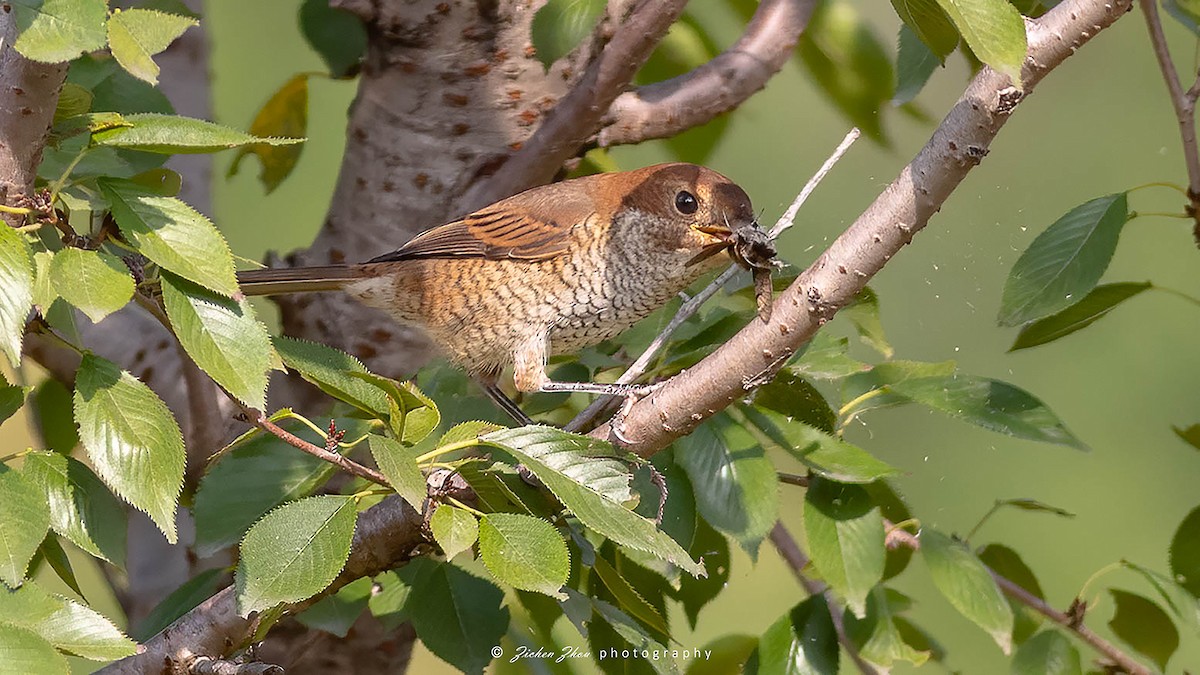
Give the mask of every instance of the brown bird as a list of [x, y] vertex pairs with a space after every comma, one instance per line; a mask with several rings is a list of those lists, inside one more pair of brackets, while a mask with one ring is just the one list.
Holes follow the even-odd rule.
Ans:
[[389, 312], [396, 320], [421, 327], [451, 360], [479, 381], [496, 403], [524, 424], [530, 420], [496, 385], [503, 369], [513, 366], [515, 387], [522, 392], [563, 391], [628, 396], [644, 395], [645, 386], [551, 381], [544, 369], [551, 354], [572, 353], [618, 334], [659, 308], [704, 273], [728, 261], [735, 232], [755, 226], [755, 214], [744, 190], [721, 174], [697, 165], [673, 162], [626, 172], [593, 175], [534, 188], [417, 235], [397, 250], [361, 264], [243, 271], [238, 281], [246, 295], [342, 290], [366, 304]]

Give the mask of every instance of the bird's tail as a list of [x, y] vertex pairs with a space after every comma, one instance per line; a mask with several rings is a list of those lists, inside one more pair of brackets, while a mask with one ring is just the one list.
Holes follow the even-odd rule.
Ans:
[[339, 290], [348, 283], [362, 278], [363, 274], [359, 266], [343, 265], [279, 268], [242, 271], [237, 273], [237, 280], [243, 293], [250, 296], [271, 295], [294, 293]]

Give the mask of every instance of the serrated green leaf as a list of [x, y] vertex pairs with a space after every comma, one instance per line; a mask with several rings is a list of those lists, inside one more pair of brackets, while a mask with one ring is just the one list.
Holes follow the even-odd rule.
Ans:
[[[625, 644], [639, 654], [662, 654], [667, 653], [666, 647], [650, 635], [646, 629], [621, 609], [603, 600], [583, 597], [568, 586], [566, 591], [570, 597], [569, 602], [587, 603], [592, 607], [588, 620], [587, 638], [594, 653], [599, 654], [613, 648], [618, 654], [624, 651]], [[673, 659], [666, 658], [644, 660], [645, 668], [639, 668], [633, 672], [649, 672], [661, 675], [675, 675], [678, 671]], [[609, 672], [619, 672], [612, 668]]]
[[60, 382], [54, 379], [48, 379], [37, 386], [30, 401], [34, 419], [40, 436], [46, 447], [59, 453], [68, 454], [78, 445], [79, 441], [73, 416], [71, 392]]
[[91, 108], [93, 96], [89, 90], [77, 84], [70, 82], [65, 82], [61, 90], [56, 105], [52, 123], [56, 125], [69, 118], [87, 113]]
[[22, 584], [29, 563], [50, 528], [50, 511], [46, 497], [34, 482], [21, 473], [0, 463], [0, 581], [14, 588]]
[[945, 414], [993, 431], [1020, 438], [1068, 446], [1081, 450], [1087, 450], [1087, 446], [1071, 433], [1057, 416], [1041, 401], [1024, 390], [1001, 381], [961, 374], [945, 377], [919, 378], [895, 382], [887, 386], [891, 391]]
[[903, 23], [901, 30], [901, 44], [903, 45], [905, 32], [917, 39], [939, 63], [944, 63], [945, 57], [952, 53], [959, 43], [959, 32], [936, 0], [892, 0], [892, 4]]
[[374, 434], [368, 437], [369, 448], [377, 465], [397, 493], [419, 513], [423, 511], [427, 490], [426, 480], [416, 462], [414, 453], [395, 440]]
[[[113, 59], [101, 56], [86, 55], [73, 61], [66, 80], [90, 90], [93, 96], [92, 110], [125, 113], [151, 112], [168, 114], [173, 112], [173, 108], [164, 94], [153, 86], [130, 75]], [[131, 153], [143, 155], [144, 159], [155, 159], [151, 154]], [[161, 164], [166, 158], [157, 157], [156, 161]], [[55, 176], [62, 174], [60, 170]]]
[[[939, 57], [906, 25], [902, 25], [899, 31], [896, 68], [897, 76], [895, 91], [891, 103], [898, 106], [911, 102], [921, 91], [939, 65]], [[954, 34], [957, 42], [957, 33]]]
[[861, 341], [880, 353], [886, 359], [891, 359], [894, 354], [894, 349], [889, 343], [884, 332], [880, 315], [880, 308], [878, 296], [871, 287], [866, 287], [857, 294], [851, 304], [847, 305], [841, 312], [853, 323]]
[[16, 590], [0, 589], [0, 625], [7, 624], [32, 630], [60, 650], [89, 659], [107, 661], [124, 657], [134, 653], [137, 646], [109, 620], [97, 612], [75, 601], [51, 595], [31, 582]]
[[31, 388], [5, 384], [2, 375], [0, 375], [0, 423], [12, 416], [23, 406], [26, 396]]
[[79, 584], [70, 561], [57, 536], [47, 534], [35, 555], [35, 561], [39, 557], [46, 562], [65, 585], [81, 597], [85, 595]]
[[780, 673], [811, 675], [835, 675], [838, 671], [839, 651], [836, 632], [824, 596], [817, 595], [804, 600], [770, 626], [760, 639], [758, 647], [747, 666], [746, 671], [749, 675]]
[[846, 600], [847, 605], [856, 617], [865, 617], [867, 597], [883, 576], [885, 562], [884, 529], [881, 513], [861, 486], [834, 483], [820, 478], [811, 479], [805, 498], [804, 522], [809, 554], [823, 579]]
[[1115, 635], [1136, 651], [1154, 661], [1161, 669], [1165, 670], [1168, 662], [1179, 646], [1179, 634], [1169, 616], [1156, 604], [1142, 596], [1112, 587], [1109, 591], [1116, 605], [1116, 612], [1108, 624]]
[[480, 674], [492, 659], [491, 650], [498, 645], [508, 626], [510, 613], [502, 605], [504, 592], [489, 581], [475, 576], [452, 564], [422, 557], [414, 560], [399, 570], [399, 577], [412, 589], [405, 604], [405, 609], [419, 638], [435, 655], [468, 674]]
[[490, 422], [476, 420], [459, 423], [448, 430], [438, 441], [436, 447], [441, 448], [453, 444], [476, 440], [483, 435], [504, 428], [500, 425]]
[[389, 414], [388, 397], [384, 391], [365, 380], [354, 377], [349, 373], [368, 373], [366, 367], [353, 356], [324, 345], [281, 335], [275, 342], [275, 347], [283, 361], [289, 368], [296, 371], [306, 380], [335, 398], [382, 419], [387, 419]]
[[803, 423], [792, 421], [775, 411], [741, 408], [748, 420], [766, 436], [767, 440], [782, 448], [807, 466], [818, 476], [843, 483], [869, 483], [890, 475], [899, 474], [898, 470], [876, 458], [860, 448]]
[[722, 412], [708, 424], [702, 425], [691, 434], [677, 441], [674, 459], [685, 471], [693, 486], [699, 513], [717, 529], [731, 535], [753, 556], [759, 544], [777, 520], [779, 507], [778, 482], [776, 471], [755, 439]]
[[948, 361], [937, 363], [897, 360], [879, 364], [866, 371], [854, 374], [844, 379], [842, 390], [842, 408], [856, 415], [869, 411], [912, 403], [910, 399], [885, 389], [886, 385], [924, 377], [951, 376], [957, 371], [955, 361]]
[[312, 629], [321, 630], [341, 638], [345, 638], [358, 617], [366, 610], [372, 591], [373, 584], [371, 578], [363, 577], [352, 582], [343, 587], [336, 593], [322, 599], [296, 617], [299, 622]]
[[28, 629], [0, 623], [0, 662], [7, 673], [14, 675], [70, 675], [71, 671], [66, 658], [44, 639]]
[[175, 333], [188, 356], [209, 376], [246, 405], [260, 410], [266, 407], [266, 394], [268, 374], [273, 357], [271, 342], [265, 326], [257, 320], [254, 310], [247, 300], [235, 301], [165, 271], [161, 276], [163, 304]]
[[73, 458], [54, 452], [35, 451], [26, 456], [23, 470], [26, 476], [41, 489], [48, 498], [50, 510], [50, 526], [57, 532], [88, 553], [123, 568], [125, 563], [126, 532], [128, 527], [126, 510], [88, 466]]
[[[992, 543], [978, 551], [978, 558], [994, 572], [1019, 586], [1037, 598], [1044, 599], [1044, 593], [1034, 573], [1015, 550], [1001, 544]], [[1013, 643], [1020, 645], [1035, 633], [1043, 622], [1043, 616], [1015, 599], [1007, 598], [1014, 614]]]
[[619, 462], [601, 458], [614, 452], [610, 445], [596, 439], [541, 426], [527, 426], [522, 428], [497, 431], [481, 437], [482, 441], [500, 448], [515, 456], [587, 527], [621, 545], [652, 554], [676, 565], [694, 575], [703, 575], [703, 565], [692, 561], [682, 547], [655, 526], [653, 522], [634, 513], [624, 506], [633, 497], [629, 487], [631, 475]]
[[937, 0], [974, 54], [984, 63], [1001, 73], [1009, 76], [1017, 87], [1021, 87], [1021, 69], [1028, 48], [1024, 21], [1019, 12], [1006, 0]]
[[678, 591], [673, 594], [681, 603], [688, 618], [690, 626], [694, 629], [700, 611], [724, 591], [731, 574], [730, 548], [727, 539], [701, 518], [697, 523], [696, 532], [688, 552], [694, 559], [699, 560], [705, 565], [707, 576], [698, 578], [680, 575]]
[[531, 42], [536, 51], [536, 56], [547, 70], [554, 62], [573, 51], [590, 33], [593, 27], [603, 14], [606, 4], [603, 0], [549, 0], [535, 13], [531, 26]]
[[890, 669], [896, 661], [906, 661], [920, 667], [930, 658], [930, 652], [916, 649], [905, 641], [895, 622], [891, 605], [888, 601], [889, 592], [882, 587], [875, 587], [867, 598], [865, 617], [860, 619], [848, 612], [844, 618], [845, 628], [848, 636], [858, 647], [859, 656], [883, 669]]
[[1103, 318], [1119, 304], [1152, 287], [1150, 281], [1141, 283], [1116, 283], [1097, 286], [1078, 302], [1050, 315], [1023, 326], [1009, 351], [1015, 351], [1048, 343], [1080, 330]]
[[99, 187], [112, 206], [112, 214], [122, 232], [134, 248], [161, 267], [195, 283], [230, 297], [239, 292], [231, 254], [225, 240], [209, 220], [177, 198], [160, 196], [129, 180], [103, 178], [98, 180]]
[[[251, 124], [249, 132], [257, 136], [274, 137], [303, 137], [307, 135], [308, 107], [308, 74], [301, 73], [293, 77], [271, 96], [259, 111]], [[251, 154], [257, 155], [261, 164], [259, 179], [268, 195], [292, 173], [303, 150], [304, 144], [267, 145], [262, 143], [241, 147], [234, 157], [227, 172], [227, 178], [236, 175], [243, 158]]]
[[848, 356], [848, 338], [834, 338], [826, 331], [820, 331], [807, 346], [802, 354], [786, 369], [800, 376], [818, 380], [837, 380], [869, 369], [868, 365]]
[[983, 563], [960, 542], [929, 528], [923, 528], [920, 534], [920, 551], [936, 587], [957, 610], [988, 633], [1006, 654], [1011, 650], [1014, 617], [1008, 603]]
[[151, 57], [162, 51], [189, 28], [199, 24], [195, 18], [145, 9], [132, 8], [123, 10], [115, 9], [107, 22], [107, 38], [112, 55], [125, 70], [136, 77], [151, 84], [156, 84], [160, 69]]
[[1127, 560], [1122, 560], [1121, 565], [1141, 575], [1159, 594], [1172, 614], [1180, 620], [1182, 626], [1190, 633], [1200, 636], [1200, 601], [1178, 581], [1155, 571]]
[[1054, 630], [1047, 630], [1033, 637], [1019, 647], [1013, 657], [1011, 672], [1015, 675], [1082, 675], [1081, 657], [1078, 651], [1064, 635]]
[[1093, 289], [1107, 268], [1116, 247], [1120, 233], [1128, 219], [1127, 193], [1119, 193], [1091, 200], [1070, 210], [1038, 236], [1022, 254], [1014, 265], [1005, 284], [998, 321], [1001, 326], [1015, 326], [1051, 315], [1081, 300]]
[[110, 314], [122, 308], [132, 299], [135, 288], [134, 281], [127, 266], [117, 257], [103, 251], [88, 251], [68, 247], [56, 252], [48, 267], [49, 279], [57, 295], [80, 310], [94, 322], [98, 322]]
[[771, 410], [793, 421], [802, 423], [829, 433], [833, 433], [836, 420], [836, 415], [822, 394], [810, 383], [792, 371], [784, 370], [773, 380], [755, 391], [753, 401], [755, 405]]
[[885, 49], [855, 7], [845, 2], [823, 4], [815, 10], [807, 28], [801, 36], [798, 51], [801, 61], [817, 85], [843, 114], [869, 137], [881, 143], [888, 142], [881, 124], [880, 113], [893, 96], [894, 77], [892, 65]]
[[360, 19], [352, 13], [332, 7], [326, 0], [304, 0], [299, 11], [300, 27], [307, 42], [321, 57], [326, 64], [332, 77], [339, 78], [352, 76], [366, 50], [367, 38], [365, 29]]
[[103, 48], [105, 44], [105, 24], [107, 9], [105, 0], [11, 0], [11, 7], [15, 14], [15, 23], [19, 34], [12, 46], [22, 55], [32, 60], [50, 63], [57, 63], [71, 60], [85, 53]]
[[[285, 502], [308, 496], [337, 470], [332, 464], [297, 450], [275, 436], [260, 433], [236, 444], [226, 452], [207, 470], [194, 497], [193, 512], [196, 523], [196, 553], [205, 558], [239, 541], [249, 527], [270, 510]], [[280, 425], [290, 432], [321, 446], [325, 442], [305, 426], [292, 420], [282, 420]], [[346, 430], [348, 436], [356, 438], [366, 431], [369, 425], [362, 420], [339, 418], [334, 421], [338, 429]]]
[[475, 516], [465, 510], [445, 504], [440, 504], [436, 509], [430, 519], [430, 528], [435, 540], [443, 550], [448, 560], [471, 548], [479, 537], [479, 527]]
[[352, 370], [347, 372], [350, 377], [368, 382], [383, 391], [391, 400], [388, 405], [388, 425], [394, 436], [406, 445], [412, 446], [421, 441], [439, 426], [441, 420], [439, 411], [435, 403], [411, 382], [401, 382], [368, 372]]
[[33, 301], [34, 270], [32, 253], [28, 244], [20, 234], [6, 224], [0, 225], [0, 352], [5, 353], [14, 368], [20, 365], [22, 341], [26, 319]]
[[479, 538], [480, 556], [486, 567], [497, 579], [518, 589], [538, 592], [560, 599], [567, 598], [560, 590], [567, 580], [570, 569], [570, 556], [566, 545], [558, 531], [548, 522], [542, 519], [518, 514], [492, 513], [479, 521]]
[[129, 149], [166, 154], [210, 153], [254, 144], [285, 145], [304, 142], [303, 138], [263, 138], [242, 131], [203, 120], [179, 116], [156, 113], [138, 113], [123, 115], [123, 120], [130, 125], [94, 132], [92, 138], [94, 145]]
[[172, 544], [176, 541], [175, 513], [186, 461], [181, 431], [171, 412], [157, 395], [144, 384], [111, 362], [91, 354], [85, 354], [76, 377], [74, 412], [79, 428], [81, 440], [97, 473], [116, 494], [149, 515]]
[[1169, 551], [1170, 567], [1172, 574], [1182, 586], [1195, 596], [1200, 598], [1200, 506], [1187, 514], [1176, 529], [1171, 542]]
[[324, 495], [306, 498], [286, 504], [268, 513], [248, 531], [240, 546], [239, 563], [235, 577], [239, 613], [243, 616], [289, 602], [298, 602], [314, 595], [327, 587], [342, 569], [349, 554], [357, 517], [354, 498], [340, 495]]
[[130, 631], [130, 635], [139, 642], [147, 640], [210, 597], [226, 585], [226, 569], [212, 568], [200, 572], [172, 592], [164, 599], [141, 621], [136, 629]]

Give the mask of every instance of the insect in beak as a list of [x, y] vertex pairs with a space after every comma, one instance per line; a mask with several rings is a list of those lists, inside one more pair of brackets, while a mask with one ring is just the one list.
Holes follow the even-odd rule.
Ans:
[[699, 225], [692, 228], [705, 235], [712, 242], [707, 244], [692, 258], [685, 264], [689, 267], [705, 260], [729, 248], [733, 243], [733, 231], [727, 226], [723, 224], [715, 224], [711, 225]]

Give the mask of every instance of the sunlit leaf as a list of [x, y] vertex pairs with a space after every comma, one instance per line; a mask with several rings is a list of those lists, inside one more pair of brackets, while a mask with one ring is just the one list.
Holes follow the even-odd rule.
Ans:
[[885, 561], [884, 528], [881, 513], [861, 486], [839, 484], [818, 478], [811, 480], [805, 496], [804, 523], [808, 551], [823, 579], [840, 595], [846, 599], [847, 606], [858, 617], [865, 617], [867, 596], [883, 576]]
[[56, 650], [54, 646], [31, 630], [7, 624], [0, 623], [0, 661], [10, 673], [24, 675], [70, 675], [71, 671], [66, 658]]
[[0, 580], [10, 587], [16, 587], [22, 584], [28, 565], [50, 527], [50, 512], [46, 496], [37, 484], [18, 471], [0, 463]]
[[1012, 647], [1013, 614], [1010, 606], [983, 563], [960, 542], [929, 528], [923, 528], [920, 535], [920, 552], [939, 591], [959, 612], [986, 631], [997, 643], [1006, 654]]
[[69, 247], [56, 252], [49, 266], [49, 278], [58, 296], [78, 308], [94, 322], [98, 322], [110, 314], [120, 309], [131, 300], [135, 289], [134, 281], [127, 266], [117, 257], [103, 251], [87, 251]]
[[10, 9], [15, 12], [15, 20], [18, 36], [12, 46], [25, 57], [35, 61], [54, 63], [69, 61], [82, 54], [100, 49], [105, 46], [105, 25], [107, 9], [105, 0], [10, 0]]
[[833, 675], [838, 673], [839, 651], [836, 632], [824, 597], [819, 595], [804, 600], [770, 626], [760, 639], [758, 648], [748, 664], [745, 671], [748, 675], [782, 673]]
[[23, 471], [29, 479], [40, 487], [48, 498], [50, 509], [50, 526], [57, 532], [88, 553], [123, 568], [126, 550], [127, 511], [87, 465], [73, 458], [54, 452], [33, 452], [26, 457]]
[[567, 580], [570, 568], [570, 557], [567, 547], [558, 531], [546, 520], [518, 514], [492, 513], [479, 521], [479, 538], [480, 556], [488, 570], [499, 580], [516, 588], [538, 592], [562, 599], [566, 598], [560, 590]]
[[166, 154], [209, 153], [254, 144], [285, 145], [304, 142], [304, 138], [291, 138], [261, 137], [203, 120], [173, 115], [153, 113], [124, 114], [123, 119], [128, 125], [96, 132], [92, 135], [93, 143], [100, 146], [123, 148]]
[[535, 13], [531, 26], [531, 41], [539, 60], [547, 70], [556, 61], [574, 50], [588, 35], [605, 10], [606, 4], [603, 0], [549, 0]]
[[21, 347], [25, 323], [33, 302], [34, 268], [31, 249], [21, 234], [6, 224], [0, 228], [0, 352], [5, 353], [14, 368], [20, 365], [21, 358]]
[[199, 24], [194, 18], [147, 9], [114, 9], [107, 23], [108, 43], [113, 57], [132, 75], [151, 84], [156, 84], [160, 70], [152, 57], [165, 49], [189, 28]]
[[[249, 133], [262, 137], [303, 137], [307, 135], [308, 107], [308, 74], [301, 73], [286, 82], [260, 109], [249, 129]], [[240, 147], [231, 164], [226, 176], [231, 177], [237, 173], [242, 159], [250, 154], [257, 155], [261, 164], [260, 181], [268, 194], [276, 188], [291, 174], [299, 160], [304, 144], [269, 145], [264, 143]], [[315, 3], [306, 1], [305, 7]], [[324, 5], [328, 7], [327, 3], [317, 2]]]
[[1021, 67], [1024, 62], [1027, 50], [1027, 41], [1024, 20], [1014, 6], [1006, 0], [936, 0], [972, 51], [981, 61], [1001, 73], [1009, 76], [1017, 87], [1021, 87]]
[[475, 516], [463, 509], [445, 504], [439, 504], [430, 518], [430, 528], [435, 540], [442, 549], [448, 561], [459, 554], [471, 548], [477, 540], [479, 535], [479, 526]]

